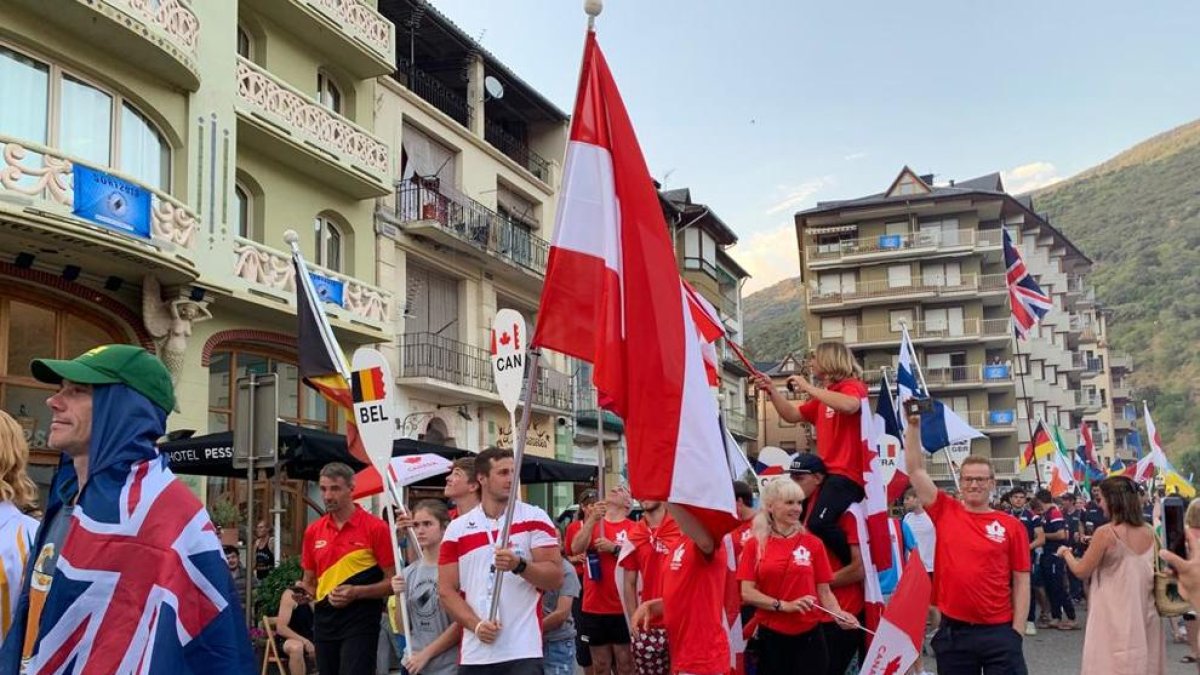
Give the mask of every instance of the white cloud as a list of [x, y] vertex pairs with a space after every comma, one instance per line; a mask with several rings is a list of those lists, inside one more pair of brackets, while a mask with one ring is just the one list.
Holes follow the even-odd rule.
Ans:
[[1023, 194], [1049, 185], [1062, 179], [1054, 165], [1044, 161], [1037, 161], [1015, 167], [1001, 172], [1001, 177], [1007, 192], [1011, 194]]
[[835, 184], [835, 179], [828, 175], [817, 178], [806, 180], [797, 185], [791, 186], [779, 186], [778, 191], [784, 195], [766, 210], [766, 215], [773, 215], [786, 211], [790, 212], [796, 210], [825, 188]]
[[854, 161], [865, 158], [867, 157], [867, 153], [860, 151], [845, 155], [844, 158], [845, 161]]
[[764, 232], [760, 232], [740, 241], [730, 252], [733, 258], [752, 275], [744, 287], [743, 296], [747, 295], [785, 279], [796, 276], [800, 273], [798, 248], [794, 224], [788, 223]]

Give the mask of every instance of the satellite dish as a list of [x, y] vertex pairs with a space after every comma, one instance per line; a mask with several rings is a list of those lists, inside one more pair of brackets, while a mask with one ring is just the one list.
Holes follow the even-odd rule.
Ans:
[[484, 82], [484, 87], [486, 92], [491, 99], [501, 99], [504, 95], [504, 88], [500, 81], [493, 76], [486, 76]]

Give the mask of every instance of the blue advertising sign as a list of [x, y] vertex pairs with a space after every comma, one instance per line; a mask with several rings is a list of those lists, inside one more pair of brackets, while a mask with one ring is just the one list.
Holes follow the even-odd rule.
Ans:
[[1015, 410], [994, 410], [989, 412], [989, 425], [1012, 425], [1015, 420]]
[[983, 375], [985, 380], [995, 380], [1006, 379], [1010, 378], [1008, 365], [988, 365], [984, 367]]
[[344, 305], [344, 282], [312, 272], [309, 272], [313, 286], [318, 298], [323, 302], [335, 304], [339, 307]]
[[151, 233], [151, 193], [145, 188], [99, 170], [76, 163], [73, 167], [74, 215], [88, 220], [120, 233], [148, 239]]
[[897, 249], [901, 248], [902, 242], [902, 236], [898, 234], [892, 235], [880, 235], [878, 238], [878, 245], [880, 249]]

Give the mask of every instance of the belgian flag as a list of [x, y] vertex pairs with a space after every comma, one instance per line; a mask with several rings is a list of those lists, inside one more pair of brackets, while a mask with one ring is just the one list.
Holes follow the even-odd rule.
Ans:
[[381, 368], [376, 367], [352, 372], [352, 396], [354, 404], [384, 399], [385, 392], [382, 372]]
[[[343, 410], [346, 421], [346, 442], [351, 456], [365, 467], [356, 475], [354, 495], [360, 497], [382, 492], [382, 479], [372, 465], [363, 445], [353, 416], [354, 392], [348, 379], [349, 369], [341, 353], [320, 301], [312, 285], [307, 268], [297, 250], [293, 255], [297, 295], [298, 327], [297, 331], [299, 375], [304, 383], [317, 391], [333, 405]], [[378, 388], [373, 390], [383, 395], [382, 377], [378, 376]]]

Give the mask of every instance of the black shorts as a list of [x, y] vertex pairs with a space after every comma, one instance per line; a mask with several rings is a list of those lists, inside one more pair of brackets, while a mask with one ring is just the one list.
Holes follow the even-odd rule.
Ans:
[[609, 645], [630, 645], [630, 635], [624, 614], [597, 614], [582, 612], [582, 623], [579, 628], [580, 638], [583, 643], [589, 646], [594, 647]]

